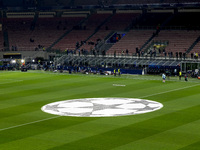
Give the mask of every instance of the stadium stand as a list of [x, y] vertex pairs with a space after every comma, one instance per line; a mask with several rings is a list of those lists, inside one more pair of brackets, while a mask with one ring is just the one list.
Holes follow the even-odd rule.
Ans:
[[160, 26], [169, 18], [173, 16], [172, 12], [150, 12], [143, 14], [143, 16], [138, 20], [137, 21], [134, 25], [133, 28], [146, 29], [155, 29], [159, 26]]
[[109, 53], [113, 54], [115, 50], [116, 52], [117, 53], [121, 55], [123, 50], [125, 54], [126, 49], [128, 49], [129, 53], [129, 55], [135, 54], [136, 52], [136, 48], [138, 48], [138, 49], [142, 47], [145, 42], [152, 36], [153, 32], [153, 30], [130, 30], [121, 40], [111, 47], [107, 53]]
[[43, 5], [46, 6], [62, 6], [63, 5], [68, 6], [70, 4], [71, 0], [61, 0], [57, 1], [47, 0], [43, 0]]
[[[55, 1], [43, 0], [43, 5], [48, 6], [66, 6], [70, 7], [75, 6], [84, 6], [88, 5], [101, 6], [105, 6], [122, 5], [136, 5], [153, 4], [158, 4], [162, 3], [165, 4], [188, 3], [188, 0], [86, 0], [88, 1], [80, 0], [63, 0]], [[197, 0], [191, 0], [190, 3], [195, 2], [200, 2]]]
[[[29, 41], [31, 32], [30, 27], [31, 29], [31, 24], [33, 20], [32, 18], [6, 18], [8, 19], [4, 19], [4, 25], [7, 27], [5, 27], [8, 33], [9, 43], [10, 49], [14, 50], [13, 49], [14, 46], [16, 51], [19, 48], [24, 50], [26, 50], [29, 45], [27, 45], [25, 44], [31, 42]], [[17, 48], [15, 47], [19, 47]]]
[[[0, 15], [4, 29], [0, 34], [0, 49], [6, 51], [23, 51], [23, 54], [29, 53], [28, 57], [37, 55], [30, 55], [32, 53], [43, 53], [45, 58], [54, 61], [58, 64], [62, 64], [67, 63], [71, 65], [72, 62], [78, 65], [84, 63], [84, 65], [91, 64], [99, 65], [103, 62], [107, 63], [111, 66], [115, 63], [119, 63], [125, 66], [133, 61], [125, 59], [134, 59], [142, 65], [149, 65], [148, 61], [159, 55], [152, 64], [176, 66], [180, 64], [174, 57], [177, 52], [179, 58], [184, 52], [190, 58], [190, 54], [200, 53], [200, 24], [197, 20], [200, 14], [199, 6], [200, 2], [196, 0], [186, 1], [188, 0], [154, 0], [150, 1], [142, 0], [90, 0], [86, 1], [78, 0], [53, 0], [55, 1], [44, 0], [36, 2], [31, 0], [29, 4], [21, 0], [22, 8], [19, 3], [15, 9], [12, 4], [6, 6], [9, 2], [5, 0]], [[61, 55], [68, 51], [78, 54], [78, 50], [83, 51], [92, 52], [93, 55], [87, 55], [87, 61], [85, 55]], [[166, 58], [163, 59], [166, 53], [173, 53], [174, 58], [168, 57], [170, 61], [165, 64]], [[100, 54], [99, 60], [93, 59], [96, 54]], [[144, 56], [141, 62], [137, 56]], [[113, 57], [113, 53], [121, 56], [119, 57]], [[152, 57], [152, 50], [157, 54]], [[106, 58], [104, 61], [104, 52], [106, 52]], [[162, 62], [156, 61], [162, 59]], [[81, 62], [84, 58], [86, 61]], [[119, 58], [119, 62], [115, 60]], [[190, 59], [189, 61], [194, 61]]]
[[75, 0], [74, 3], [75, 6], [90, 5], [98, 5], [99, 3], [99, 1], [97, 0], [89, 0], [85, 1], [81, 0]]
[[10, 49], [13, 49], [13, 46], [17, 48], [17, 50], [25, 50], [23, 51], [30, 50], [38, 50], [43, 47], [47, 48], [49, 46], [65, 32], [70, 29], [79, 22], [83, 19], [83, 17], [79, 17], [73, 16], [75, 17], [50, 17], [46, 18], [44, 17], [38, 18], [34, 28], [33, 30], [31, 29], [33, 21], [33, 18], [8, 18], [4, 19], [4, 24], [6, 25], [8, 33], [10, 46]]
[[166, 53], [171, 52], [173, 52], [175, 54], [176, 52], [180, 53], [178, 52], [186, 53], [189, 48], [199, 36], [200, 35], [200, 31], [196, 31], [180, 30], [163, 30], [159, 32], [159, 34], [152, 40], [163, 42], [167, 41], [168, 44], [165, 49], [166, 51]]
[[[90, 43], [95, 43], [93, 44], [84, 43], [82, 47], [79, 48], [90, 50], [94, 48], [97, 43], [98, 40], [102, 40], [112, 31], [119, 31], [124, 30], [131, 24], [133, 19], [137, 18], [140, 14], [138, 13], [134, 13], [128, 12], [130, 13], [117, 13], [112, 16], [112, 14], [108, 13], [102, 14], [104, 13], [94, 14], [84, 23], [85, 29], [76, 31], [77, 30], [74, 30], [71, 32], [65, 37], [56, 45], [55, 44], [54, 49], [57, 48], [58, 48], [61, 50], [70, 49], [74, 49], [76, 48], [76, 44], [77, 42], [81, 43], [81, 41], [87, 41]], [[105, 20], [108, 18], [108, 21]]]
[[200, 54], [200, 42], [198, 42], [193, 48], [190, 52], [190, 54], [196, 52], [196, 53]]
[[[117, 0], [115, 4], [155, 4], [153, 3], [157, 4], [155, 3], [161, 3], [162, 5], [162, 3], [166, 4], [167, 2], [167, 4], [176, 3], [188, 3], [188, 0]], [[197, 0], [192, 0], [189, 2], [200, 2]]]
[[[73, 30], [53, 47], [55, 49], [65, 50], [68, 49], [73, 49], [73, 50], [77, 48], [76, 43], [78, 42], [80, 45], [82, 40], [83, 43], [89, 36], [93, 34], [99, 25], [104, 22], [106, 18], [108, 18], [111, 14], [107, 13], [109, 14], [94, 14], [89, 17], [82, 25], [78, 27], [78, 29]], [[101, 34], [100, 36], [102, 36]]]
[[0, 31], [0, 42], [1, 40], [0, 45], [0, 51], [3, 51], [4, 47], [4, 40], [3, 35], [3, 31]]
[[194, 30], [198, 29], [199, 31], [200, 27], [200, 23], [198, 21], [197, 23], [196, 17], [197, 19], [200, 14], [200, 12], [178, 12], [180, 13], [176, 13], [172, 19], [167, 23], [165, 24], [166, 28], [176, 29], [185, 30], [190, 30], [190, 29]]
[[141, 13], [133, 13], [129, 12], [125, 13], [116, 12], [116, 13], [108, 22], [104, 24], [105, 25], [101, 27], [104, 28], [108, 28], [108, 30], [113, 30], [120, 31], [118, 30], [124, 31], [126, 28], [127, 27], [131, 24], [133, 20], [137, 18], [140, 14]]

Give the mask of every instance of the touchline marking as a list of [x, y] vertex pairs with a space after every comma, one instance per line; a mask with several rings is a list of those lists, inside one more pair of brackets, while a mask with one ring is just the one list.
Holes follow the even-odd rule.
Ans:
[[[0, 131], [5, 131], [6, 130], [15, 128], [27, 125], [36, 123], [44, 121], [53, 119], [61, 117], [62, 116], [56, 116], [54, 117], [48, 118], [36, 121], [31, 122], [18, 125], [5, 128], [0, 129]], [[143, 98], [152, 96], [166, 93], [180, 90], [193, 87], [195, 86], [199, 86], [200, 84], [195, 84], [197, 85], [194, 85], [186, 87], [175, 89], [163, 92], [158, 93], [145, 96], [141, 97], [138, 98]]]
[[7, 129], [17, 128], [18, 127], [27, 125], [36, 123], [48, 120], [54, 119], [62, 116], [56, 116], [54, 117], [44, 119], [31, 122], [18, 125], [9, 127], [8, 128], [4, 128], [0, 129], [0, 131], [9, 130]]
[[190, 88], [195, 86], [199, 86], [200, 84], [195, 84], [197, 85], [194, 85], [186, 87], [175, 89], [163, 92], [153, 94], [140, 97], [138, 98], [143, 98], [153, 96], [162, 94], [171, 92], [180, 90]]
[[125, 86], [127, 85], [117, 84], [113, 84], [113, 86]]

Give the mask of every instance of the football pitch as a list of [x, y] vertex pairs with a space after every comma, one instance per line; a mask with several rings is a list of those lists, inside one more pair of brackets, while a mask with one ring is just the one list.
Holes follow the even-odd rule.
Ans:
[[[5, 150], [99, 150], [178, 150], [176, 149], [187, 150], [200, 149], [200, 80], [189, 78], [189, 82], [185, 82], [183, 77], [181, 81], [176, 77], [172, 77], [163, 84], [161, 76], [139, 75], [123, 75], [120, 77], [97, 75], [70, 74], [66, 73], [56, 73], [40, 71], [30, 71], [26, 72], [14, 71], [0, 71], [0, 149]], [[41, 110], [42, 107], [48, 104], [61, 101], [70, 101], [76, 99], [84, 99], [80, 102], [90, 98], [93, 99], [110, 98], [129, 99], [127, 98], [143, 99], [157, 102], [163, 104], [162, 108], [151, 112], [139, 114], [115, 116], [102, 116], [94, 117], [63, 116], [47, 113]]]

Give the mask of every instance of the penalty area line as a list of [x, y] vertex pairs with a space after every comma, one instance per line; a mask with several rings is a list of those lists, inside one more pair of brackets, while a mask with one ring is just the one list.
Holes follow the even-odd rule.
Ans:
[[0, 131], [5, 131], [6, 130], [15, 128], [27, 125], [36, 123], [45, 121], [53, 119], [60, 117], [62, 116], [57, 116], [53, 117], [44, 119], [31, 122], [18, 125], [5, 128], [0, 129]]

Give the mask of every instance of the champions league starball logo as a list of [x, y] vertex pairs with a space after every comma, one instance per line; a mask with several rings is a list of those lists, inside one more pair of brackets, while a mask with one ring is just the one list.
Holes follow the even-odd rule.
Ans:
[[162, 104], [154, 101], [146, 100], [142, 99], [126, 98], [86, 98], [84, 99], [80, 99], [68, 100], [51, 103], [46, 105], [41, 108], [44, 112], [57, 115], [64, 116], [88, 117], [103, 117], [122, 116], [131, 115], [147, 113], [150, 112], [155, 111], [162, 108], [163, 106]]

